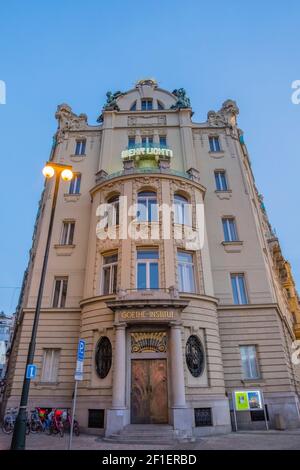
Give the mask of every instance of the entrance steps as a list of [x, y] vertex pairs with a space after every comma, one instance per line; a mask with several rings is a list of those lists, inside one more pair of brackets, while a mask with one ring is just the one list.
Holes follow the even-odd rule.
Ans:
[[123, 430], [118, 433], [113, 434], [102, 439], [106, 442], [116, 443], [133, 444], [138, 444], [151, 445], [155, 444], [160, 445], [174, 445], [176, 439], [174, 434], [174, 430], [172, 426], [163, 424], [159, 425], [151, 424], [131, 424], [126, 426]]

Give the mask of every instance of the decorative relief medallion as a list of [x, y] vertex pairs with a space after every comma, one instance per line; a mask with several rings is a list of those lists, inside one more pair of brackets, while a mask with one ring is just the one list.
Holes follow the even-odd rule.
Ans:
[[186, 345], [186, 363], [189, 370], [191, 374], [195, 377], [199, 377], [203, 372], [205, 363], [205, 359], [204, 350], [201, 342], [197, 335], [191, 335], [188, 339]]
[[112, 346], [110, 341], [108, 337], [102, 336], [97, 344], [95, 357], [96, 371], [99, 377], [103, 379], [107, 376], [110, 370], [112, 362]]
[[167, 350], [167, 336], [166, 332], [136, 332], [131, 334], [131, 352], [134, 353], [150, 352], [165, 353]]

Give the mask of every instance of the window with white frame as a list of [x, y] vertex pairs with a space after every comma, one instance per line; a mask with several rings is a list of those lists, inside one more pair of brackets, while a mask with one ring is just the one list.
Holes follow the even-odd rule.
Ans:
[[41, 379], [42, 382], [46, 382], [50, 383], [53, 382], [57, 382], [58, 374], [59, 359], [60, 351], [59, 349], [54, 349], [49, 348], [45, 349], [44, 350], [43, 361]]
[[142, 99], [141, 102], [141, 110], [143, 111], [152, 110], [153, 108], [153, 103], [152, 99]]
[[67, 291], [68, 283], [68, 278], [66, 277], [57, 277], [55, 278], [54, 287], [54, 291], [52, 307], [55, 308], [63, 308], [65, 307]]
[[118, 253], [103, 255], [102, 274], [102, 294], [107, 295], [112, 294], [116, 292], [117, 284], [117, 280], [118, 258]]
[[240, 351], [241, 361], [242, 365], [243, 379], [256, 379], [260, 377], [260, 375], [258, 365], [256, 346], [254, 345], [244, 345], [239, 347]]
[[238, 237], [237, 233], [236, 224], [234, 217], [225, 217], [221, 219], [223, 220], [222, 221], [224, 236], [224, 240], [225, 242], [229, 242], [238, 241]]
[[236, 274], [231, 274], [231, 281], [233, 296], [234, 304], [247, 304], [248, 302], [247, 292], [246, 291], [245, 278], [243, 273], [234, 273]]
[[72, 245], [74, 236], [75, 222], [73, 221], [63, 221], [63, 225], [62, 230], [60, 244], [63, 245]]
[[188, 199], [181, 195], [175, 193], [174, 198], [174, 222], [178, 224], [188, 225], [191, 226], [192, 224], [192, 207], [189, 203]]
[[158, 222], [158, 214], [157, 197], [155, 192], [151, 191], [144, 191], [139, 193], [138, 192], [137, 205], [137, 220], [140, 222]]
[[86, 145], [86, 141], [85, 139], [81, 139], [76, 141], [75, 151], [75, 155], [85, 155]]
[[227, 181], [226, 174], [225, 170], [216, 170], [215, 172], [215, 176], [216, 190], [219, 191], [226, 191], [228, 190], [228, 186]]
[[221, 151], [220, 143], [219, 138], [218, 136], [211, 136], [210, 138], [209, 136], [209, 141], [210, 151], [213, 152], [217, 152]]
[[137, 289], [159, 289], [159, 253], [158, 249], [152, 248], [146, 249], [137, 249], [137, 266], [136, 285]]
[[75, 173], [71, 181], [70, 180], [69, 190], [69, 194], [80, 194], [81, 178], [81, 173]]
[[190, 253], [182, 251], [177, 251], [177, 258], [178, 280], [178, 287], [180, 292], [195, 292], [194, 266], [193, 259], [193, 255]]

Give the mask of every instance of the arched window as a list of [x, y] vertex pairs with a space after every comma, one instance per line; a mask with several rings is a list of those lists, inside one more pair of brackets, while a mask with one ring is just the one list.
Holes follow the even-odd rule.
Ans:
[[175, 223], [180, 224], [188, 225], [192, 225], [192, 208], [190, 204], [189, 203], [188, 199], [181, 195], [175, 193], [174, 198], [174, 219]]
[[136, 109], [137, 101], [134, 101], [130, 108], [130, 111], [136, 111]]
[[138, 221], [143, 222], [158, 222], [158, 218], [157, 197], [155, 191], [144, 191], [139, 193], [138, 194], [138, 198], [137, 205], [138, 203], [137, 213], [137, 217]]
[[108, 226], [119, 225], [119, 196], [117, 195], [108, 199], [107, 204], [109, 204], [108, 213]]
[[157, 101], [157, 108], [158, 110], [162, 110], [166, 108], [165, 107], [163, 103], [159, 101]]

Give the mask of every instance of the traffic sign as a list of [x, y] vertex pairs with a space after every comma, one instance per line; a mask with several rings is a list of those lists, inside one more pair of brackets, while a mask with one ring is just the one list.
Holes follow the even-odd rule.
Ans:
[[36, 376], [37, 366], [33, 364], [29, 364], [28, 366], [27, 364], [26, 375], [26, 379], [34, 379]]
[[80, 339], [78, 344], [77, 357], [77, 361], [82, 361], [83, 363], [85, 352], [85, 340]]

